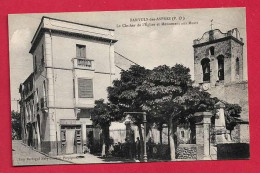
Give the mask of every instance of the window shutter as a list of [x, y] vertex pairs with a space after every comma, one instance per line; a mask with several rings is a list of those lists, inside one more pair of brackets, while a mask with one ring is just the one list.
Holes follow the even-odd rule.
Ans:
[[81, 48], [81, 58], [86, 58], [86, 49], [85, 48], [87, 47], [83, 46]]
[[79, 45], [76, 45], [76, 57], [79, 58], [80, 56], [80, 49]]
[[79, 78], [78, 81], [78, 92], [79, 90], [78, 94], [79, 98], [93, 98], [93, 83], [92, 79], [85, 79]]

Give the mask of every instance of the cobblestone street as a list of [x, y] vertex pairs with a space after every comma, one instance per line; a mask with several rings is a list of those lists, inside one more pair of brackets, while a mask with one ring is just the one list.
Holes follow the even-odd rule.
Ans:
[[12, 150], [13, 156], [13, 164], [14, 166], [33, 165], [51, 165], [68, 164], [72, 164], [66, 161], [60, 160], [46, 156], [36, 151], [29, 147], [22, 144], [22, 141], [18, 140], [14, 140], [13, 139], [12, 144], [13, 152]]
[[[88, 154], [80, 154], [62, 155], [54, 157], [50, 157], [46, 155], [39, 153], [41, 152], [36, 151], [22, 143], [22, 141], [18, 140], [14, 140], [13, 142], [12, 140], [13, 152], [13, 164], [14, 166], [33, 165], [49, 165], [70, 164], [80, 164], [97, 163], [101, 163], [112, 162], [109, 160], [104, 160], [96, 156], [86, 153]], [[112, 161], [115, 163], [121, 161]]]

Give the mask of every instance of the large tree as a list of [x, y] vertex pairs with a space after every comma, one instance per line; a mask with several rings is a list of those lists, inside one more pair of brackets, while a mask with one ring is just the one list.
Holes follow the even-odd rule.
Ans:
[[[134, 65], [129, 68], [129, 70], [122, 70], [120, 79], [116, 80], [113, 81], [113, 86], [108, 88], [108, 98], [111, 103], [118, 106], [119, 110], [119, 112], [118, 112], [122, 118], [127, 115], [123, 113], [126, 112], [141, 112], [143, 111], [142, 106], [145, 99], [143, 95], [138, 92], [137, 88], [141, 86], [146, 79], [150, 72], [151, 71], [147, 69], [138, 65]], [[134, 124], [137, 125], [139, 132], [141, 143], [141, 156], [143, 153], [143, 137], [141, 127], [142, 122], [143, 124], [143, 119], [142, 114], [131, 114], [132, 119]], [[149, 115], [148, 117], [148, 122], [150, 122]]]
[[[162, 124], [168, 124], [169, 145], [170, 145], [171, 160], [175, 160], [175, 144], [176, 142], [174, 138], [178, 123], [192, 122], [194, 113], [201, 111], [209, 111], [214, 112], [214, 105], [220, 100], [217, 98], [211, 98], [210, 94], [201, 90], [199, 87], [194, 87], [190, 74], [190, 69], [180, 64], [176, 64], [175, 66], [171, 67], [165, 65], [156, 67], [152, 70], [148, 70], [143, 67], [136, 65], [132, 66], [129, 70], [121, 72], [121, 78], [113, 82], [113, 86], [108, 88], [109, 98], [108, 96], [110, 102], [118, 106], [119, 110], [118, 113], [123, 117], [123, 112], [141, 112], [145, 111], [148, 115], [147, 118], [149, 125], [154, 123], [162, 130]], [[239, 108], [235, 105], [226, 103], [226, 119], [231, 121], [229, 122], [231, 129], [236, 123], [234, 117], [238, 116]], [[138, 127], [141, 140], [142, 142], [143, 140], [141, 125], [143, 121], [141, 116], [136, 114], [132, 114], [133, 121]], [[143, 149], [142, 145], [141, 149]]]
[[12, 110], [11, 114], [12, 130], [12, 139], [21, 139], [21, 133], [22, 129], [21, 124], [21, 118], [20, 113]]
[[177, 120], [180, 115], [184, 105], [179, 104], [180, 100], [179, 101], [180, 97], [184, 95], [192, 84], [191, 78], [189, 73], [189, 69], [181, 65], [175, 65], [174, 67], [170, 67], [165, 65], [159, 66], [153, 69], [151, 73], [143, 84], [143, 85], [138, 88], [139, 92], [147, 98], [144, 102], [143, 106], [143, 110], [147, 111], [152, 116], [157, 120], [161, 119], [161, 121], [167, 122], [169, 131], [169, 142], [171, 153], [171, 158], [175, 160], [175, 154], [174, 133], [177, 128]]
[[225, 102], [221, 101], [225, 104], [225, 109], [224, 107], [225, 113], [225, 118], [227, 131], [228, 129], [230, 133], [230, 137], [232, 137], [231, 134], [234, 129], [235, 126], [240, 123], [243, 122], [240, 118], [240, 114], [242, 110], [242, 108], [237, 104], [232, 104]]
[[210, 111], [214, 110], [214, 105], [218, 102], [218, 98], [211, 98], [209, 93], [201, 91], [200, 88], [192, 86], [192, 82], [190, 74], [190, 70], [182, 65], [176, 64], [175, 66], [169, 67], [165, 65], [154, 68], [145, 82], [138, 89], [140, 94], [144, 95], [145, 98], [144, 103], [142, 108], [149, 113], [153, 120], [156, 120], [158, 124], [168, 123], [168, 128], [169, 142], [170, 148], [171, 160], [175, 160], [175, 153], [176, 143], [174, 135], [176, 135], [177, 126], [180, 122], [184, 123], [192, 120], [194, 113], [200, 111]]
[[108, 150], [110, 142], [109, 131], [109, 127], [112, 121], [114, 121], [118, 120], [117, 114], [118, 115], [119, 115], [117, 106], [109, 103], [104, 102], [104, 100], [102, 99], [95, 101], [95, 105], [92, 111], [91, 112], [91, 118], [93, 122], [94, 125], [99, 126], [101, 127], [103, 136], [102, 142], [103, 144], [102, 149], [102, 153], [106, 154]]

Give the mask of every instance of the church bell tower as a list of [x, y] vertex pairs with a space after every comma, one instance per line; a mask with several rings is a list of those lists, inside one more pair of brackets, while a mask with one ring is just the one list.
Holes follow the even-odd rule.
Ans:
[[239, 82], [243, 80], [243, 47], [244, 43], [242, 38], [240, 38], [240, 34], [237, 28], [230, 30], [226, 33], [222, 33], [219, 29], [210, 30], [204, 33], [202, 37], [193, 41], [194, 55], [194, 72], [195, 84], [202, 86], [204, 90], [210, 89], [211, 87], [215, 87], [219, 85], [222, 85]]

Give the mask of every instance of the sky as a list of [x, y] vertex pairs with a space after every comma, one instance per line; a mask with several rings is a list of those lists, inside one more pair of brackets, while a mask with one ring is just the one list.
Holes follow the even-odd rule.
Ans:
[[[219, 29], [224, 33], [234, 28], [238, 28], [239, 32], [245, 43], [244, 48], [244, 79], [247, 80], [247, 76], [246, 25], [245, 8], [217, 8], [215, 9], [196, 9], [174, 10], [156, 10], [134, 11], [92, 12], [58, 13], [16, 14], [11, 14], [8, 16], [9, 28], [9, 44], [11, 100], [11, 110], [17, 110], [17, 102], [20, 98], [19, 93], [19, 86], [29, 75], [33, 70], [32, 56], [29, 52], [31, 45], [31, 41], [41, 20], [42, 16], [46, 16], [64, 20], [103, 27], [108, 28], [115, 29], [115, 37], [118, 41], [115, 45], [115, 51], [121, 54], [140, 65], [150, 69], [163, 64], [170, 66], [180, 63], [190, 68], [192, 77], [194, 72], [194, 61], [193, 40], [201, 38], [203, 34], [211, 29], [211, 21], [213, 18], [212, 29]], [[162, 22], [173, 23], [193, 22], [194, 24], [187, 25], [147, 26], [143, 26], [146, 22], [152, 24], [162, 24]], [[141, 20], [141, 18], [158, 19], [157, 21], [132, 21], [135, 20]], [[143, 25], [139, 27], [123, 27], [124, 25], [135, 24], [139, 24]]]

